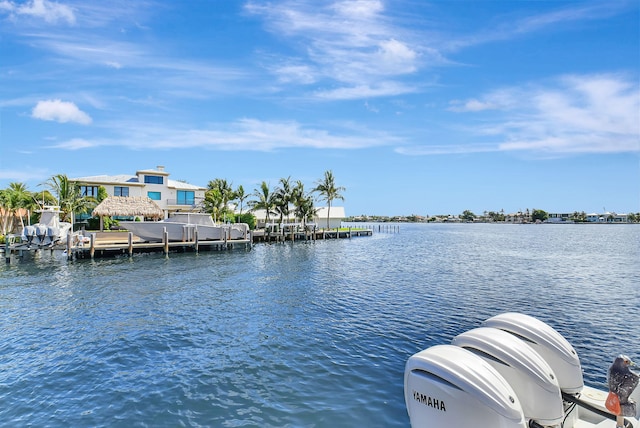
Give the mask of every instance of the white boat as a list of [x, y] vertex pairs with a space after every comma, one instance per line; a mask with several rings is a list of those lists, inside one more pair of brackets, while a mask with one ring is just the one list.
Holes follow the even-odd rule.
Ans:
[[[404, 377], [404, 396], [412, 428], [486, 427], [491, 428], [614, 428], [624, 423], [625, 428], [640, 428], [640, 408], [631, 406], [633, 416], [615, 416], [604, 406], [609, 392], [584, 385], [580, 361], [576, 352], [567, 340], [547, 324], [533, 317], [517, 313], [505, 313], [486, 320], [482, 326], [456, 336], [450, 344], [437, 345], [412, 355], [406, 363]], [[633, 384], [625, 389], [631, 392], [629, 403], [640, 400], [640, 389]], [[638, 383], [637, 374], [630, 375]]]
[[53, 247], [54, 245], [67, 243], [67, 235], [71, 232], [72, 228], [71, 223], [65, 222], [61, 222], [59, 219], [61, 212], [58, 206], [45, 206], [36, 212], [41, 213], [39, 222], [35, 224], [24, 227], [21, 234], [21, 241], [29, 247], [33, 245], [40, 247]]
[[219, 241], [231, 240], [248, 239], [249, 228], [247, 224], [243, 223], [233, 224], [216, 224], [209, 213], [197, 213], [179, 212], [173, 214], [170, 218], [159, 221], [120, 221], [119, 225], [130, 231], [135, 235], [145, 241], [163, 241], [164, 232], [166, 231], [168, 235], [168, 240], [174, 242], [189, 242], [194, 241], [197, 233], [198, 240], [221, 240]]

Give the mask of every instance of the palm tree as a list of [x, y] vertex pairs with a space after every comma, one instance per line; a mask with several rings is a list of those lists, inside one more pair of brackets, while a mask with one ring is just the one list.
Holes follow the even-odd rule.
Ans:
[[275, 198], [275, 207], [276, 211], [280, 216], [280, 224], [283, 220], [283, 217], [287, 217], [288, 221], [290, 211], [289, 206], [292, 200], [292, 191], [290, 181], [290, 177], [285, 178], [281, 178], [279, 182], [280, 182], [280, 187], [277, 188], [274, 194]]
[[50, 178], [46, 183], [49, 187], [59, 206], [63, 214], [62, 221], [69, 220], [73, 225], [75, 213], [86, 213], [93, 206], [97, 203], [96, 199], [92, 197], [82, 195], [80, 187], [77, 183], [72, 181], [64, 174], [58, 174]]
[[29, 216], [31, 210], [36, 207], [32, 194], [24, 183], [12, 182], [5, 191], [5, 204], [6, 215], [10, 217], [9, 225], [12, 231], [15, 226], [14, 222], [16, 218], [18, 218], [22, 227], [24, 227], [23, 214], [20, 210], [27, 210], [27, 216]]
[[0, 219], [0, 235], [3, 236], [12, 231], [13, 227], [13, 210], [11, 206], [10, 200], [10, 196], [8, 190], [4, 189], [0, 189], [0, 210], [2, 215]]
[[235, 194], [230, 183], [225, 179], [217, 178], [208, 182], [208, 189], [218, 191], [222, 200], [223, 209], [221, 214], [226, 215], [228, 211], [228, 205], [229, 201], [235, 199]]
[[39, 207], [46, 205], [55, 205], [58, 203], [57, 198], [53, 196], [49, 190], [43, 190], [32, 194], [32, 198], [34, 202], [34, 206]]
[[235, 196], [238, 201], [239, 201], [240, 205], [239, 215], [242, 215], [243, 207], [243, 203], [249, 196], [250, 195], [246, 194], [242, 185], [239, 185], [235, 192]]
[[300, 219], [304, 227], [309, 219], [312, 221], [316, 213], [313, 197], [305, 193], [303, 183], [298, 180], [292, 191], [292, 200], [295, 208], [294, 211], [296, 218]]
[[223, 199], [219, 189], [215, 188], [214, 189], [210, 189], [205, 192], [204, 198], [203, 202], [205, 211], [213, 215], [213, 216], [216, 221], [219, 218], [223, 208]]
[[335, 183], [334, 177], [331, 170], [326, 170], [323, 179], [316, 182], [316, 187], [311, 191], [319, 193], [322, 199], [326, 201], [328, 206], [327, 215], [327, 230], [329, 227], [330, 212], [332, 201], [336, 199], [345, 200], [341, 193], [346, 190], [343, 186], [336, 186]]
[[272, 192], [268, 184], [263, 180], [260, 187], [256, 189], [253, 194], [256, 198], [256, 199], [249, 201], [252, 210], [262, 209], [266, 211], [265, 219], [265, 223], [269, 223], [270, 214], [272, 214], [275, 206], [275, 196]]

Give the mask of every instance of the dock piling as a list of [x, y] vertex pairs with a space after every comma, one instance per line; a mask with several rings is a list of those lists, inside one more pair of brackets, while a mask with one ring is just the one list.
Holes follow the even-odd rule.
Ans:
[[67, 260], [72, 260], [73, 255], [72, 248], [73, 240], [73, 236], [71, 230], [67, 233], [66, 248], [66, 252]]
[[168, 255], [169, 253], [169, 244], [168, 233], [166, 227], [164, 227], [163, 230], [163, 246], [165, 255]]
[[91, 233], [90, 238], [90, 257], [93, 259], [95, 255], [96, 233]]

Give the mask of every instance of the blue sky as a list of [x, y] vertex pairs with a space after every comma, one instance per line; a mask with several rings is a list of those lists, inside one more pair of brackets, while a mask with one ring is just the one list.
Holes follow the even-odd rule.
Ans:
[[203, 186], [211, 179], [223, 178], [251, 193], [263, 179], [275, 187], [279, 179], [290, 176], [310, 189], [330, 169], [344, 188], [346, 215], [459, 214], [464, 210], [512, 212], [534, 208], [552, 212], [640, 212], [640, 3], [636, 1], [440, 1], [406, 0], [176, 1], [0, 0], [0, 189], [17, 180], [36, 192], [50, 176], [62, 173], [70, 177], [127, 174], [161, 165], [176, 179]]

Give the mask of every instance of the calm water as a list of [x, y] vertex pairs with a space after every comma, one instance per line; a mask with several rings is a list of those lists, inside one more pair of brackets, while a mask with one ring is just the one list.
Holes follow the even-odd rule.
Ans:
[[374, 237], [255, 246], [251, 251], [217, 252], [126, 257], [68, 262], [48, 255], [0, 266], [0, 423], [4, 426], [72, 426], [355, 427], [409, 427], [403, 396], [403, 366], [410, 355], [433, 344], [446, 343], [456, 335], [503, 311], [518, 311], [533, 315], [552, 325], [572, 343], [581, 357], [587, 385], [603, 387], [611, 357], [622, 351], [640, 360], [640, 225], [437, 225], [401, 225], [399, 234], [375, 233]]

